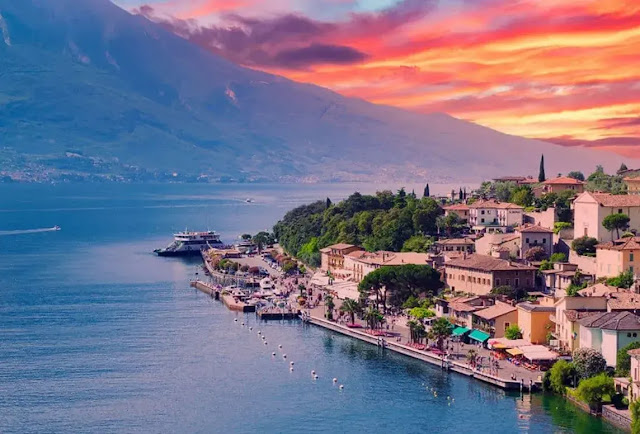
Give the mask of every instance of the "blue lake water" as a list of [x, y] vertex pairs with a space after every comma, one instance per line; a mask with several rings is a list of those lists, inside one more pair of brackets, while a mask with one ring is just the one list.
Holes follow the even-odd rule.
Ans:
[[[238, 317], [254, 327], [253, 332], [233, 321], [237, 315], [187, 285], [197, 269], [198, 261], [155, 257], [149, 252], [170, 242], [172, 232], [181, 229], [217, 229], [230, 242], [241, 233], [267, 229], [291, 207], [328, 196], [336, 200], [354, 191], [373, 192], [377, 186], [353, 185], [227, 185], [219, 186], [197, 185], [0, 185], [0, 433], [48, 432], [338, 432], [568, 432], [618, 432], [610, 426], [583, 413], [561, 399], [551, 396], [508, 394], [459, 375], [443, 373], [440, 369], [310, 326], [293, 323], [257, 324], [253, 314]], [[45, 228], [61, 225], [60, 232], [9, 232]], [[268, 346], [263, 345], [256, 332], [259, 328], [267, 337]], [[331, 382], [334, 376], [346, 387], [341, 391]], [[285, 362], [276, 345], [282, 344], [288, 357]], [[311, 379], [312, 368], [321, 376], [316, 382]], [[295, 361], [295, 372], [289, 372], [288, 361]], [[244, 203], [250, 196], [256, 203]]]

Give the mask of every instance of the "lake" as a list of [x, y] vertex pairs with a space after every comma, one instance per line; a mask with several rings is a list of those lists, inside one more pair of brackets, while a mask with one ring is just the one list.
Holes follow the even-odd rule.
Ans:
[[[152, 250], [170, 243], [172, 232], [186, 228], [218, 230], [225, 241], [232, 241], [241, 233], [268, 229], [291, 207], [329, 196], [334, 202], [356, 190], [369, 194], [382, 186], [337, 184], [323, 185], [6, 185], [0, 185], [0, 429], [4, 433], [51, 432], [331, 432], [539, 432], [618, 432], [608, 424], [588, 416], [560, 398], [550, 396], [510, 394], [459, 375], [444, 373], [438, 368], [320, 329], [294, 322], [257, 324], [254, 314], [238, 315], [188, 286], [195, 274], [200, 261], [154, 257]], [[255, 328], [251, 331], [232, 320], [237, 317]], [[256, 332], [260, 328], [270, 345], [263, 345]], [[346, 387], [340, 391], [331, 380], [335, 376]], [[62, 231], [32, 231], [61, 225]], [[276, 348], [279, 343], [288, 356], [285, 362]], [[313, 381], [309, 371], [316, 370], [320, 379]], [[295, 361], [294, 372], [289, 371], [288, 361]]]

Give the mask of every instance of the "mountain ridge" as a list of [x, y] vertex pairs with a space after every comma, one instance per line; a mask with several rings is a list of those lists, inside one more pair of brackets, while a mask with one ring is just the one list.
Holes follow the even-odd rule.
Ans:
[[[0, 96], [0, 139], [0, 161], [15, 172], [23, 165], [32, 176], [41, 172], [64, 179], [168, 180], [312, 181], [405, 180], [477, 180], [506, 173], [534, 174], [540, 154], [545, 154], [548, 173], [587, 170], [602, 163], [616, 169], [622, 157], [586, 149], [570, 149], [543, 142], [511, 136], [440, 113], [426, 115], [346, 97], [312, 84], [299, 83], [260, 71], [238, 66], [194, 45], [141, 16], [132, 15], [106, 0], [0, 0]], [[565, 167], [573, 159], [576, 167]]]

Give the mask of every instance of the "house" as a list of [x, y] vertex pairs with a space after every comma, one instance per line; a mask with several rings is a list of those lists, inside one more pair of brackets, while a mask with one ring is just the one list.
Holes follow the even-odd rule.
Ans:
[[577, 197], [573, 202], [574, 210], [574, 233], [575, 237], [589, 236], [598, 239], [598, 241], [608, 241], [612, 239], [612, 234], [602, 226], [603, 221], [606, 216], [618, 213], [623, 213], [630, 217], [630, 228], [635, 229], [640, 228], [640, 195], [614, 195], [607, 193], [584, 192]]
[[427, 265], [433, 261], [430, 254], [425, 253], [407, 252], [390, 252], [386, 251], [368, 252], [360, 250], [351, 252], [345, 256], [343, 267], [347, 273], [351, 275], [351, 281], [359, 282], [369, 273], [383, 266], [395, 266], [411, 264], [418, 265]]
[[522, 225], [523, 219], [523, 207], [511, 203], [498, 201], [493, 198], [488, 200], [478, 200], [469, 206], [469, 222], [473, 229], [478, 232], [505, 232], [515, 226]]
[[345, 255], [355, 251], [362, 251], [362, 248], [354, 245], [343, 243], [339, 243], [320, 249], [321, 259], [321, 269], [326, 272], [342, 269], [344, 268], [344, 261]]
[[536, 268], [507, 260], [476, 254], [462, 256], [458, 259], [453, 259], [444, 263], [444, 282], [455, 292], [460, 292], [483, 295], [489, 294], [492, 289], [501, 286], [510, 286], [517, 289], [533, 289], [535, 276]]
[[523, 302], [516, 305], [518, 312], [518, 324], [522, 332], [522, 337], [533, 344], [547, 344], [547, 334], [554, 331], [555, 325], [551, 320], [551, 316], [555, 313], [554, 299], [551, 297], [543, 297], [539, 303], [527, 302]]
[[497, 338], [504, 337], [505, 331], [510, 325], [518, 323], [518, 309], [513, 305], [499, 301], [496, 301], [495, 305], [473, 312], [473, 328], [486, 332], [492, 337]]
[[456, 204], [445, 206], [443, 208], [445, 217], [450, 215], [455, 214], [466, 223], [469, 219], [469, 206], [465, 204], [461, 203], [460, 204]]
[[475, 296], [471, 297], [455, 297], [448, 299], [436, 299], [436, 316], [447, 316], [452, 323], [462, 327], [472, 328], [473, 324], [473, 320], [472, 313], [477, 310], [480, 310], [490, 305], [493, 305], [494, 300]]
[[501, 253], [507, 257], [518, 257], [520, 250], [520, 235], [515, 233], [489, 233], [481, 236], [475, 242], [475, 249], [476, 253], [484, 255], [491, 255], [495, 253]]
[[635, 274], [640, 266], [640, 237], [635, 236], [633, 237], [624, 238], [614, 241], [598, 244], [596, 248], [596, 278], [607, 277], [613, 277], [618, 275], [624, 271], [630, 271]]
[[573, 178], [567, 177], [559, 177], [547, 180], [543, 182], [543, 189], [544, 193], [560, 193], [567, 190], [572, 191], [579, 194], [584, 192], [585, 182], [577, 180]]
[[555, 313], [549, 318], [555, 323], [555, 329], [553, 332], [557, 347], [563, 350], [571, 352], [580, 347], [579, 325], [578, 321], [597, 313], [606, 312], [607, 308], [607, 298], [604, 296], [578, 296], [576, 297], [562, 297], [554, 303]]
[[544, 279], [545, 290], [548, 292], [564, 291], [573, 283], [580, 285], [586, 282], [592, 284], [595, 280], [595, 276], [590, 274], [580, 272], [577, 264], [565, 263], [558, 262], [553, 264], [553, 269], [548, 270], [544, 270], [540, 272]]
[[628, 194], [640, 194], [640, 177], [634, 177], [628, 176], [623, 178], [623, 181], [626, 185]]
[[475, 242], [468, 238], [453, 238], [451, 239], [443, 239], [435, 242], [434, 246], [437, 253], [448, 252], [460, 252], [473, 253], [475, 246]]
[[516, 228], [516, 232], [520, 237], [520, 244], [519, 257], [524, 258], [527, 251], [532, 248], [537, 247], [542, 247], [544, 250], [547, 257], [550, 257], [553, 252], [553, 230], [537, 225], [529, 224], [525, 224]]
[[630, 374], [631, 380], [629, 398], [630, 401], [636, 401], [640, 395], [640, 349], [635, 349], [627, 351], [630, 356]]
[[607, 362], [607, 366], [616, 367], [617, 351], [631, 343], [639, 340], [640, 332], [640, 317], [633, 313], [625, 311], [621, 312], [609, 312], [599, 313], [589, 316], [578, 321], [580, 325], [580, 348], [592, 348], [601, 352]]

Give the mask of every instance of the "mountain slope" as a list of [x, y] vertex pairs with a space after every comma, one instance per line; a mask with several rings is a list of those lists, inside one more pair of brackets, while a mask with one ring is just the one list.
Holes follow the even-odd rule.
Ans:
[[501, 174], [536, 174], [539, 155], [545, 153], [548, 174], [576, 169], [588, 170], [599, 164], [619, 165], [619, 156], [582, 149], [572, 149], [503, 134], [441, 114], [424, 115], [344, 97], [328, 90], [237, 66], [195, 46], [139, 16], [133, 16], [105, 0], [0, 0], [0, 160], [4, 167], [74, 173], [117, 174], [132, 179], [145, 179], [173, 172], [188, 175], [208, 174], [210, 178], [347, 180], [352, 179], [455, 179], [474, 180]]

